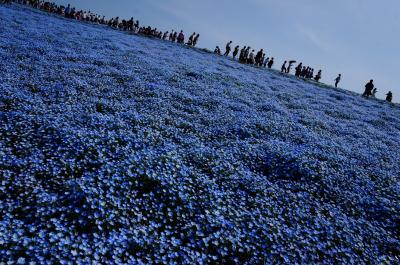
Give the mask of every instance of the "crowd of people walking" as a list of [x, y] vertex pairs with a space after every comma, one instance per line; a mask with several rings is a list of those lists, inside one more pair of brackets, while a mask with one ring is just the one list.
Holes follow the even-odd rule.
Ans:
[[[253, 65], [258, 67], [262, 67], [271, 69], [274, 63], [274, 59], [272, 56], [271, 58], [267, 57], [267, 59], [263, 49], [259, 50], [256, 54], [254, 49], [249, 46], [244, 46], [241, 50], [238, 44], [234, 49], [232, 54], [232, 58], [235, 62], [239, 53], [238, 62], [245, 64]], [[314, 75], [314, 68], [304, 65], [301, 61], [295, 68], [294, 76], [301, 78], [313, 80], [319, 83], [322, 78], [322, 70], [320, 70]], [[367, 84], [363, 96], [368, 97], [376, 97], [377, 89], [373, 87], [373, 83], [372, 79], [371, 82]], [[281, 73], [290, 74], [293, 66], [296, 62], [294, 59], [289, 61], [284, 61], [281, 67]], [[225, 52], [222, 56], [229, 56], [232, 50], [233, 41], [229, 41], [225, 47]], [[338, 74], [338, 75], [334, 80], [334, 87], [337, 88], [342, 78], [342, 74]], [[392, 92], [390, 90], [386, 96], [386, 101], [392, 102], [393, 96]], [[220, 47], [217, 45], [213, 53], [217, 55], [222, 55]]]
[[[147, 27], [141, 26], [139, 20], [135, 20], [133, 17], [129, 19], [122, 19], [118, 17], [108, 19], [104, 16], [99, 15], [90, 11], [79, 10], [69, 4], [66, 6], [58, 5], [52, 2], [48, 2], [39, 0], [0, 0], [0, 3], [10, 4], [12, 2], [25, 5], [64, 17], [70, 19], [98, 24], [107, 26], [111, 28], [147, 36], [179, 43], [181, 44], [185, 44], [185, 36], [183, 31], [178, 32], [173, 30], [164, 32], [159, 30], [156, 28], [148, 26]], [[186, 44], [190, 46], [196, 46], [199, 40], [200, 34], [193, 33]]]
[[[140, 22], [132, 17], [128, 20], [122, 19], [118, 17], [108, 19], [90, 11], [77, 10], [75, 7], [58, 5], [54, 3], [40, 0], [0, 0], [0, 3], [10, 4], [12, 2], [26, 5], [71, 19], [93, 23], [107, 26], [111, 28], [160, 39], [194, 47], [198, 44], [200, 34], [194, 32], [190, 36], [185, 44], [185, 35], [183, 30], [177, 31], [173, 30], [164, 32], [150, 26], [144, 27], [140, 27]], [[233, 41], [230, 41], [226, 44], [223, 56], [228, 57], [232, 53], [232, 59], [241, 63], [271, 69], [275, 62], [273, 57], [266, 57], [266, 54], [262, 48], [257, 52], [249, 46], [244, 46], [241, 50], [239, 45], [235, 46], [232, 52], [232, 48]], [[313, 80], [319, 83], [322, 78], [322, 70], [319, 70], [315, 75], [312, 67], [303, 65], [301, 61], [295, 68], [294, 76], [301, 78]], [[378, 89], [374, 87], [373, 80], [365, 85], [364, 97], [375, 97]], [[294, 59], [283, 63], [281, 67], [281, 73], [290, 74], [293, 66], [296, 62]], [[393, 95], [390, 90], [386, 95], [386, 100], [392, 103]], [[335, 88], [337, 88], [342, 76], [340, 73], [334, 81]], [[214, 51], [215, 55], [222, 55], [221, 49], [217, 45]]]
[[[263, 49], [259, 50], [256, 54], [254, 49], [252, 50], [250, 46], [244, 46], [241, 50], [239, 45], [237, 45], [234, 49], [232, 54], [232, 58], [236, 61], [237, 56], [240, 63], [254, 65], [260, 67], [268, 68], [272, 68], [272, 67], [274, 63], [274, 57], [271, 58], [267, 57], [266, 59], [266, 54], [265, 54]], [[229, 56], [232, 50], [232, 41], [229, 41], [226, 45], [225, 49], [225, 53], [222, 55], [226, 57]], [[218, 55], [222, 54], [220, 49], [218, 45], [213, 52]]]

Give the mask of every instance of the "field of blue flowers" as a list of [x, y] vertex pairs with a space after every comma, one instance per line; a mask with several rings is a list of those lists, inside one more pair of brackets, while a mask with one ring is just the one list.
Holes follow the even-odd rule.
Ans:
[[398, 264], [400, 257], [400, 107], [377, 100], [367, 100], [351, 92], [305, 82], [296, 78], [239, 64], [227, 59], [170, 43], [126, 34], [101, 27], [67, 20], [15, 5], [11, 7], [0, 6], [0, 264], [84, 263], [177, 264]]

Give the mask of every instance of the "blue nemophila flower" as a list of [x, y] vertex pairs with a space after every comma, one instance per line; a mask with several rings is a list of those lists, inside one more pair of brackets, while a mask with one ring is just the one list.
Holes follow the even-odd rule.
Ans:
[[[0, 224], [0, 256], [13, 263], [50, 263], [203, 264], [323, 263], [330, 260], [340, 263], [396, 263], [398, 249], [399, 189], [399, 111], [397, 107], [357, 98], [350, 92], [339, 92], [268, 72], [254, 69], [161, 42], [49, 17], [19, 6], [1, 7], [0, 60], [6, 64], [0, 76]], [[19, 25], [12, 21], [24, 16]], [[187, 76], [193, 72], [198, 78]]]

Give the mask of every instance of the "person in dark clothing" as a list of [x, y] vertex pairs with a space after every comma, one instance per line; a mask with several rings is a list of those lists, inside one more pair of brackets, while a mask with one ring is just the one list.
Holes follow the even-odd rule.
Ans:
[[369, 80], [371, 81], [365, 85], [365, 90], [363, 94], [363, 96], [368, 97], [372, 95], [372, 92], [374, 88], [373, 80]]
[[240, 49], [239, 45], [237, 45], [234, 50], [233, 53], [233, 59], [235, 60], [236, 57], [239, 52], [239, 47]]
[[256, 66], [260, 66], [262, 62], [261, 60], [262, 60], [263, 53], [263, 49], [262, 49], [258, 52], [257, 53], [255, 57], [255, 64]]
[[228, 56], [230, 54], [232, 41], [229, 41], [226, 45], [226, 50], [224, 54], [224, 56]]
[[247, 48], [244, 53], [244, 57], [243, 60], [244, 58], [244, 62], [245, 64], [249, 63], [249, 56], [251, 47], [247, 47]]
[[66, 18], [70, 18], [71, 9], [70, 4], [68, 4], [64, 12]]
[[176, 33], [175, 31], [172, 38], [172, 42], [176, 42], [178, 35], [177, 31]]
[[391, 102], [392, 102], [393, 98], [393, 95], [391, 91], [389, 91], [387, 95], [386, 93], [386, 101]]
[[215, 51], [214, 49], [214, 54], [221, 55], [221, 52], [219, 46], [216, 46]]
[[197, 34], [194, 38], [192, 47], [193, 46], [194, 47], [197, 45], [200, 35], [201, 34]]
[[335, 80], [335, 88], [337, 88], [339, 83], [341, 79], [341, 74], [339, 74], [337, 78]]
[[171, 30], [171, 33], [169, 35], [169, 41], [172, 41], [174, 32], [174, 30]]
[[284, 63], [281, 68], [281, 72], [284, 73], [286, 73], [287, 69], [286, 70], [286, 65], [287, 61], [284, 61]]
[[245, 51], [247, 47], [245, 46], [241, 49], [239, 57], [239, 62], [243, 63], [244, 61], [244, 59]]
[[300, 77], [301, 76], [302, 64], [301, 62], [295, 69], [295, 75], [296, 77]]
[[260, 68], [261, 67], [263, 67], [264, 63], [265, 59], [266, 61], [265, 57], [266, 55], [267, 54], [263, 53], [259, 63]]
[[317, 75], [315, 76], [314, 80], [317, 82], [319, 82], [322, 77], [322, 70], [319, 70]]
[[163, 35], [162, 39], [165, 40], [166, 40], [169, 34], [169, 33], [167, 30]]
[[274, 58], [273, 57], [269, 60], [268, 64], [268, 68], [271, 69], [274, 63]]
[[310, 68], [310, 72], [309, 73], [308, 78], [311, 79], [314, 77], [314, 69], [312, 68]]
[[293, 60], [288, 62], [290, 63], [289, 64], [286, 70], [286, 73], [289, 74], [291, 70], [292, 65], [297, 62]]
[[195, 31], [189, 38], [187, 44], [187, 45], [192, 46], [194, 41], [194, 39], [196, 35]]
[[264, 61], [263, 64], [264, 68], [267, 68], [268, 63], [270, 59], [268, 56]]
[[305, 78], [306, 78], [309, 68], [310, 67], [303, 66], [300, 74], [300, 77]]
[[178, 36], [177, 42], [181, 44], [184, 44], [184, 39], [185, 39], [183, 31], [181, 30]]

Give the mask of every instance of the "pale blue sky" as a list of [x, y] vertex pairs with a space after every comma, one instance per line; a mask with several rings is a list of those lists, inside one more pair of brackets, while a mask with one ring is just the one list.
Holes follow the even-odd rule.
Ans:
[[279, 68], [285, 59], [294, 59], [322, 70], [323, 76], [322, 81], [331, 85], [339, 72], [343, 77], [340, 87], [362, 93], [366, 82], [373, 77], [378, 91], [377, 97], [384, 98], [389, 89], [394, 93], [394, 101], [399, 102], [400, 94], [398, 67], [400, 59], [400, 0], [338, 0], [332, 1], [322, 0], [174, 0], [56, 0], [55, 2], [63, 4], [70, 3], [79, 9], [90, 10], [109, 17], [116, 16], [139, 19], [142, 25], [154, 26], [163, 30], [184, 30], [187, 35], [195, 31], [201, 34], [199, 46], [214, 49], [216, 45], [224, 48], [229, 39], [240, 45], [249, 45], [257, 49], [264, 48], [268, 55], [276, 58], [275, 68]]

